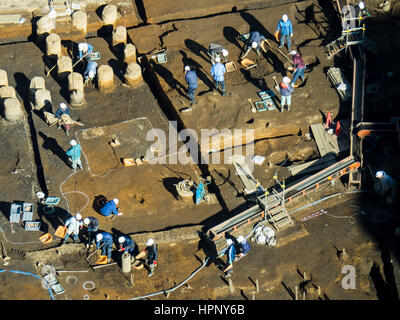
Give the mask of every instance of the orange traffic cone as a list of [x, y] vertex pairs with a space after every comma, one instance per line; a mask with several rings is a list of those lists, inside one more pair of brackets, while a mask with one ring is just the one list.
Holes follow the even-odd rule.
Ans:
[[326, 128], [329, 128], [332, 123], [331, 114], [331, 112], [328, 112], [326, 122], [325, 124]]
[[335, 135], [338, 136], [340, 132], [340, 123], [341, 122], [337, 121], [335, 132]]

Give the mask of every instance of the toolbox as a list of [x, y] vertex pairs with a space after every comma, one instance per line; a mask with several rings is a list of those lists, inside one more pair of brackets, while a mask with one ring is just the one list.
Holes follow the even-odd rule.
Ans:
[[24, 230], [29, 231], [36, 231], [40, 230], [41, 222], [39, 221], [25, 221], [24, 228]]
[[33, 203], [23, 203], [23, 210], [22, 221], [32, 221], [33, 217], [34, 206]]

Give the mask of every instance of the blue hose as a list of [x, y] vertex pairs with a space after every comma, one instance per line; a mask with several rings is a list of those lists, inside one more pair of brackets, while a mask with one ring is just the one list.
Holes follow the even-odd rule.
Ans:
[[[38, 276], [34, 274], [27, 272], [20, 271], [14, 270], [10, 270], [2, 269], [1, 271], [0, 269], [0, 273], [3, 272], [8, 271], [12, 273], [27, 275], [32, 276], [40, 280], [41, 278]], [[51, 291], [51, 288], [49, 288], [49, 293], [51, 297], [52, 300], [54, 300], [54, 297]]]

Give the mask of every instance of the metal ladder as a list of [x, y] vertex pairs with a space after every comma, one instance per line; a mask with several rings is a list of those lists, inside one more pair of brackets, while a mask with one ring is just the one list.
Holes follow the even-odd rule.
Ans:
[[278, 230], [282, 228], [288, 224], [294, 224], [288, 213], [285, 206], [285, 186], [284, 181], [282, 184], [278, 181], [276, 176], [274, 176], [274, 180], [280, 185], [282, 191], [279, 194], [273, 187], [271, 196], [267, 190], [264, 194], [258, 197], [260, 204], [263, 208], [265, 213], [265, 218], [268, 219], [271, 224]]
[[343, 34], [342, 36], [333, 41], [324, 47], [327, 54], [327, 58], [330, 59], [334, 58], [332, 57], [334, 56], [346, 48], [346, 38]]

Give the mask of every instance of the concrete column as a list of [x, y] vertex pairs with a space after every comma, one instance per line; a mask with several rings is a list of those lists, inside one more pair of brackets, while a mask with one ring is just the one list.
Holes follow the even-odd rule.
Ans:
[[43, 77], [37, 76], [33, 78], [32, 78], [30, 82], [30, 87], [28, 87], [32, 90], [43, 89], [45, 89], [45, 79]]
[[47, 110], [51, 110], [52, 104], [51, 98], [51, 94], [49, 90], [45, 89], [39, 89], [35, 91], [34, 96], [34, 109], [36, 110], [40, 110], [43, 108], [45, 108]]
[[4, 104], [4, 115], [6, 120], [9, 121], [16, 121], [22, 119], [23, 119], [24, 116], [20, 101], [17, 98], [14, 97], [5, 99]]
[[75, 90], [82, 91], [84, 90], [83, 77], [80, 73], [74, 72], [72, 72], [68, 77], [68, 90], [70, 91]]
[[72, 90], [72, 92], [70, 94], [70, 105], [73, 107], [79, 107], [85, 104], [86, 102], [84, 96], [84, 91], [82, 90]]
[[61, 49], [61, 39], [57, 34], [53, 33], [46, 37], [46, 52], [47, 56], [54, 59], [55, 60], [61, 57], [62, 52]]
[[75, 11], [72, 16], [72, 26], [76, 29], [84, 33], [86, 33], [87, 29], [87, 14], [83, 11]]
[[125, 75], [126, 83], [131, 87], [136, 87], [140, 85], [141, 85], [142, 81], [143, 81], [141, 69], [140, 65], [137, 65], [139, 64], [133, 62], [133, 63], [128, 64]]
[[54, 31], [55, 27], [55, 19], [51, 18], [47, 15], [46, 15], [42, 17], [37, 21], [37, 27], [36, 31], [38, 35], [43, 35], [47, 33], [50, 34], [53, 29]]
[[127, 31], [125, 27], [123, 26], [119, 26], [113, 31], [112, 36], [112, 45], [115, 46], [119, 44], [126, 44], [127, 40]]
[[4, 86], [0, 88], [0, 98], [2, 99], [11, 98], [15, 98], [16, 96], [15, 89], [13, 87], [9, 86]]
[[110, 5], [106, 5], [103, 9], [102, 16], [102, 18], [104, 25], [115, 25], [116, 21], [118, 17], [118, 8], [116, 5], [108, 4]]
[[0, 87], [3, 86], [8, 86], [8, 76], [6, 71], [1, 69], [0, 70]]
[[72, 63], [72, 59], [68, 56], [62, 56], [57, 62], [57, 74], [59, 79], [65, 79], [73, 72]]
[[114, 88], [114, 77], [113, 70], [110, 66], [106, 65], [101, 65], [98, 69], [98, 74], [97, 72], [98, 80], [98, 87], [99, 91], [104, 92], [111, 92]]
[[136, 62], [136, 47], [131, 43], [127, 43], [124, 50], [124, 62], [130, 64], [128, 63], [135, 62]]

